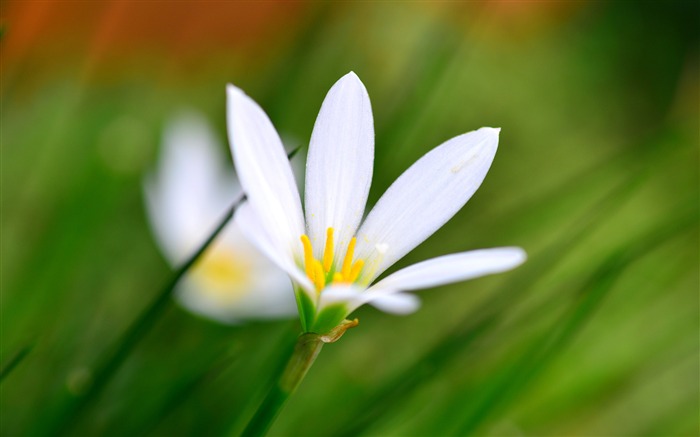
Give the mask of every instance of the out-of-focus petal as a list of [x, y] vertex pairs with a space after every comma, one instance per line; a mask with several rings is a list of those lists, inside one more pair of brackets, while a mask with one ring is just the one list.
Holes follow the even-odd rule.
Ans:
[[[194, 313], [228, 324], [234, 324], [253, 319], [276, 319], [297, 316], [297, 308], [293, 290], [289, 276], [254, 248], [242, 235], [238, 227], [233, 224], [223, 231], [223, 235], [216, 241], [177, 287], [176, 296], [180, 303]], [[222, 255], [226, 257], [222, 260], [210, 259]], [[227, 263], [222, 267], [221, 262]]]
[[192, 112], [184, 112], [170, 120], [166, 127], [161, 150], [161, 155], [155, 171], [146, 176], [144, 187], [147, 213], [153, 231], [168, 260], [175, 265], [181, 263], [192, 254], [214, 229], [230, 204], [241, 190], [233, 176], [233, 169], [225, 166], [228, 161], [224, 156], [215, 135], [202, 117]]

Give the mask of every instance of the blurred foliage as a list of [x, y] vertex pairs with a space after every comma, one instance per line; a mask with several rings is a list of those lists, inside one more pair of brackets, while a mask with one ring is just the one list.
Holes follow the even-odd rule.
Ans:
[[65, 416], [68, 406], [89, 389], [96, 365], [172, 276], [148, 232], [142, 201], [142, 175], [155, 161], [163, 123], [178, 109], [189, 106], [205, 112], [225, 139], [224, 84], [232, 81], [258, 100], [290, 145], [306, 145], [324, 94], [340, 76], [353, 69], [364, 80], [373, 103], [377, 142], [371, 204], [417, 158], [447, 138], [483, 126], [502, 126], [499, 153], [482, 187], [458, 216], [396, 266], [459, 250], [517, 244], [528, 250], [530, 261], [514, 272], [423, 292], [424, 307], [412, 317], [389, 316], [367, 307], [356, 312], [360, 326], [326, 349], [271, 431], [279, 435], [700, 435], [699, 250], [698, 1], [325, 3], [223, 2], [202, 3], [112, 2], [1, 2], [2, 18], [2, 180], [1, 435], [45, 435], [67, 421], [72, 435], [217, 435], [243, 428], [290, 349], [299, 328], [294, 320], [225, 327], [169, 305], [105, 387], [78, 416]]

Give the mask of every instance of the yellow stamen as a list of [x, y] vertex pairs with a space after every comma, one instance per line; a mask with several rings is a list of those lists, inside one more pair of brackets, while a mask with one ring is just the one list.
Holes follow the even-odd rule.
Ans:
[[356, 261], [353, 266], [349, 277], [348, 278], [349, 282], [354, 282], [358, 277], [362, 268], [364, 265], [364, 260], [359, 259], [361, 260]]
[[308, 235], [301, 235], [301, 241], [303, 245], [304, 269], [306, 274], [313, 284], [318, 294], [321, 293], [325, 288], [328, 283], [350, 284], [355, 282], [359, 277], [362, 270], [365, 264], [365, 260], [358, 260], [353, 263], [354, 253], [356, 245], [356, 239], [354, 236], [349, 242], [342, 266], [338, 270], [338, 266], [334, 266], [335, 250], [334, 243], [334, 228], [328, 228], [326, 234], [326, 240], [322, 259], [320, 260], [314, 257], [312, 245]]
[[347, 250], [346, 255], [344, 259], [341, 272], [344, 278], [349, 278], [351, 272], [352, 262], [354, 254], [354, 250], [356, 243], [356, 237], [353, 237], [350, 241]]
[[314, 280], [313, 260], [314, 261], [312, 246], [310, 240], [308, 236], [304, 234], [300, 237], [303, 245], [304, 255], [304, 263], [306, 274], [313, 282]]
[[319, 261], [314, 259], [312, 264], [313, 266], [313, 270], [314, 274], [313, 281], [316, 287], [317, 292], [320, 292], [325, 286], [325, 275], [323, 269], [323, 267]]
[[326, 243], [325, 244], [323, 259], [323, 267], [325, 272], [330, 272], [334, 256], [334, 249], [333, 230], [332, 226], [327, 229]]

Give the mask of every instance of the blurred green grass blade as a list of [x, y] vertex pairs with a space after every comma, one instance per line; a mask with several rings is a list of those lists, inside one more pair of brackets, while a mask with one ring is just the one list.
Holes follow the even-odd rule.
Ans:
[[328, 25], [331, 21], [329, 16], [330, 4], [322, 2], [312, 4], [312, 13], [308, 23], [301, 34], [295, 40], [287, 55], [280, 59], [276, 67], [271, 69], [270, 77], [262, 82], [271, 85], [262, 90], [266, 93], [259, 101], [271, 120], [283, 121], [288, 112], [296, 106], [292, 95], [289, 90], [298, 89], [297, 85], [304, 72], [304, 68], [308, 67], [313, 50], [309, 50], [309, 47], [313, 47], [327, 29]]
[[[441, 20], [436, 20], [422, 40], [421, 44], [416, 47], [413, 55], [409, 57], [411, 63], [403, 80], [398, 83], [396, 93], [402, 97], [391, 114], [378, 131], [375, 143], [386, 147], [390, 145], [395, 153], [406, 144], [397, 140], [424, 112], [437, 83], [439, 83], [453, 60], [461, 55], [460, 46], [463, 40], [460, 34], [453, 29], [443, 26]], [[449, 8], [441, 13], [449, 14]], [[421, 62], [414, 62], [417, 58]]]
[[0, 372], [0, 383], [2, 383], [11, 373], [30, 353], [34, 346], [32, 345], [27, 345], [19, 350], [2, 368]]
[[[663, 224], [644, 237], [619, 249], [608, 257], [589, 278], [584, 285], [576, 294], [576, 299], [568, 313], [564, 315], [559, 323], [532, 344], [520, 359], [502, 371], [486, 389], [481, 397], [466, 414], [462, 411], [460, 415], [466, 418], [457, 426], [456, 435], [473, 435], [479, 426], [510, 402], [541, 374], [551, 362], [571, 341], [597, 309], [602, 301], [611, 291], [616, 281], [629, 265], [639, 258], [665, 242], [687, 230], [697, 222], [697, 213], [692, 215]], [[464, 393], [471, 398], [474, 393]], [[463, 405], [463, 403], [454, 403], [454, 405]]]
[[[594, 191], [597, 184], [602, 180], [606, 180], [606, 174], [618, 172], [620, 167], [629, 167], [633, 169], [628, 173], [638, 175], [631, 178], [637, 178], [636, 184], [640, 184], [651, 177], [647, 162], [652, 159], [659, 165], [669, 157], [653, 145], [663, 144], [663, 137], [670, 135], [670, 129], [666, 129], [653, 136], [647, 141], [640, 143], [641, 153], [636, 147], [631, 147], [617, 151], [614, 155], [606, 157], [573, 174], [567, 179], [551, 187], [546, 191], [533, 198], [526, 199], [505, 211], [496, 211], [488, 209], [476, 218], [478, 224], [491, 227], [505, 229], [505, 235], [521, 236], [528, 235], [543, 226], [542, 220], [548, 220], [554, 222], [561, 217], [556, 214], [561, 209], [553, 206], [565, 203], [577, 198], [587, 187], [593, 187]], [[518, 217], [517, 221], [513, 221], [512, 217]], [[481, 244], [489, 244], [486, 240]], [[630, 189], [635, 188], [630, 185]]]
[[561, 323], [562, 327], [547, 334], [537, 341], [522, 355], [521, 359], [509, 366], [497, 376], [492, 384], [486, 389], [482, 399], [467, 415], [457, 431], [457, 435], [472, 435], [477, 427], [501, 408], [503, 404], [513, 399], [537, 374], [543, 370], [546, 364], [567, 342], [583, 325], [584, 321], [588, 319], [602, 299], [610, 290], [615, 280], [624, 269], [619, 253], [610, 257], [588, 281], [583, 289], [587, 292], [583, 299], [573, 304], [571, 313], [562, 318]]
[[690, 436], [694, 435], [698, 435], [698, 430], [700, 427], [700, 421], [698, 417], [698, 400], [696, 395], [670, 414], [654, 422], [645, 429], [642, 435], [652, 436], [675, 435], [681, 436], [686, 435]]
[[512, 273], [510, 280], [496, 290], [493, 297], [489, 299], [476, 310], [469, 313], [459, 325], [445, 335], [429, 350], [401, 372], [388, 383], [374, 393], [367, 402], [363, 402], [363, 408], [338, 425], [333, 432], [334, 435], [349, 436], [358, 435], [389, 411], [397, 407], [396, 401], [404, 398], [420, 384], [429, 381], [434, 374], [435, 370], [445, 366], [470, 347], [473, 342], [497, 323], [503, 308], [511, 303], [515, 295], [526, 295], [539, 279], [561, 262], [568, 253], [596, 227], [615, 212], [636, 189], [644, 179], [641, 175], [634, 175], [623, 182], [602, 199], [591, 206], [573, 226], [568, 238], [556, 242], [540, 254], [533, 257], [522, 267]]
[[263, 366], [257, 365], [260, 369], [260, 375], [256, 380], [260, 382], [257, 386], [257, 390], [251, 394], [248, 401], [242, 411], [230, 415], [231, 419], [226, 424], [222, 430], [222, 434], [233, 435], [239, 435], [243, 430], [248, 421], [254, 414], [257, 407], [262, 401], [268, 391], [270, 386], [278, 381], [286, 366], [288, 357], [293, 353], [295, 342], [299, 335], [299, 326], [295, 320], [290, 327], [291, 328], [283, 332], [272, 351], [271, 358], [266, 361], [270, 364]]
[[237, 358], [230, 355], [219, 359], [209, 368], [197, 374], [186, 379], [187, 380], [175, 385], [175, 387], [170, 389], [170, 393], [160, 409], [153, 414], [150, 418], [150, 422], [144, 424], [139, 427], [139, 432], [134, 435], [143, 436], [151, 435], [158, 429], [159, 425], [173, 415], [175, 411], [188, 401], [194, 393], [198, 391], [212, 381], [215, 380], [230, 367]]
[[439, 343], [377, 390], [367, 399], [360, 403], [361, 408], [346, 416], [346, 420], [339, 422], [331, 434], [344, 437], [348, 437], [360, 435], [390, 411], [397, 407], [396, 401], [410, 395], [416, 388], [420, 384], [430, 380], [435, 374], [436, 368], [453, 354], [457, 347], [466, 348], [497, 322], [497, 316], [490, 316], [464, 327], [463, 331], [453, 337], [447, 336], [444, 341]]
[[[111, 378], [123, 363], [131, 351], [152, 328], [172, 303], [171, 298], [176, 287], [181, 279], [198, 260], [229, 222], [237, 209], [247, 199], [243, 193], [231, 206], [219, 223], [217, 227], [200, 247], [175, 273], [152, 302], [127, 329], [110, 352], [97, 367], [91, 384], [85, 393], [69, 401], [65, 410], [59, 417], [57, 423], [53, 428], [55, 434], [65, 434], [77, 423], [80, 416], [89, 403], [95, 399], [102, 391]], [[292, 159], [302, 147], [297, 147], [288, 153], [288, 159]]]
[[172, 304], [171, 298], [176, 286], [184, 275], [195, 263], [228, 223], [233, 216], [236, 210], [245, 200], [245, 196], [241, 195], [233, 204], [212, 234], [200, 247], [175, 273], [152, 302], [127, 329], [95, 371], [92, 383], [84, 394], [74, 398], [69, 402], [54, 428], [52, 434], [65, 434], [76, 424], [80, 416], [89, 403], [93, 401], [102, 391], [133, 349], [150, 330], [165, 311]]
[[292, 160], [302, 149], [304, 147], [300, 145], [291, 150], [287, 155], [288, 160]]
[[[231, 220], [236, 211], [247, 199], [243, 193], [231, 206], [212, 233], [193, 255], [179, 268], [155, 298], [134, 322], [127, 329], [117, 342], [112, 350], [97, 367], [91, 382], [86, 392], [69, 400], [53, 428], [55, 434], [65, 434], [77, 423], [80, 416], [90, 402], [97, 398], [112, 377], [125, 361], [129, 354], [162, 316], [172, 303], [171, 299], [175, 288], [182, 278], [197, 261]], [[296, 147], [286, 155], [288, 159], [292, 159], [302, 147]]]

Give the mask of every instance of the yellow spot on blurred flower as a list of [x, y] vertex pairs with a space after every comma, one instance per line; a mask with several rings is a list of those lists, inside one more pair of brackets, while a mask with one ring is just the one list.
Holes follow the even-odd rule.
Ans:
[[221, 301], [230, 302], [234, 301], [243, 296], [248, 290], [252, 282], [253, 276], [252, 267], [248, 261], [229, 250], [214, 247], [203, 255], [200, 261], [193, 267], [192, 276], [198, 280], [206, 283], [207, 287], [202, 287], [202, 290]]

